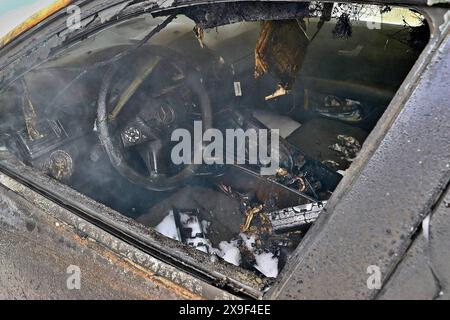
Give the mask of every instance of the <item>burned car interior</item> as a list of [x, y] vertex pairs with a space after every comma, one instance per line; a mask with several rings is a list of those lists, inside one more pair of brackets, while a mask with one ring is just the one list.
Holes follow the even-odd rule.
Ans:
[[[333, 3], [244, 2], [240, 3], [208, 4], [161, 9], [119, 22], [85, 38], [41, 63], [0, 92], [0, 147], [8, 151], [23, 162], [50, 177], [168, 237], [268, 278], [276, 278], [291, 254], [326, 207], [327, 202], [340, 182], [429, 40], [429, 30], [425, 18], [412, 10], [398, 7]], [[196, 138], [196, 123], [201, 123], [200, 134], [213, 127], [225, 136], [228, 130], [268, 129], [279, 134], [278, 167], [272, 175], [259, 174], [269, 164], [259, 161], [250, 163], [253, 139], [235, 152], [241, 161], [223, 161], [225, 146], [203, 164], [177, 164], [170, 159], [177, 142], [171, 136], [174, 130], [182, 129]], [[182, 155], [191, 159], [209, 140], [192, 141], [190, 153]]]

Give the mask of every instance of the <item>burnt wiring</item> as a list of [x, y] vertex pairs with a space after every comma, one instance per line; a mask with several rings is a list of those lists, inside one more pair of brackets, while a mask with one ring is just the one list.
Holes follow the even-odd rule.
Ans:
[[65, 92], [77, 82], [83, 78], [83, 76], [87, 74], [89, 70], [85, 69], [82, 71], [77, 75], [63, 88], [59, 91], [57, 95], [53, 98], [49, 104], [49, 109], [55, 107], [61, 97], [64, 96]]
[[393, 40], [403, 44], [412, 48], [422, 50], [425, 46], [429, 38], [429, 27], [426, 19], [421, 19], [421, 23], [417, 26], [413, 26], [408, 23], [404, 17], [403, 20], [404, 28], [393, 33], [387, 35], [387, 37]]
[[[116, 62], [132, 53], [136, 50], [140, 48], [144, 45], [154, 36], [162, 30], [176, 18], [176, 15], [172, 15], [167, 18], [161, 23], [154, 28], [142, 39], [135, 45], [125, 50], [118, 53], [112, 57], [108, 59], [97, 62], [84, 69], [63, 88], [59, 91], [57, 95], [53, 98], [49, 105], [49, 107], [55, 106], [59, 98], [63, 96], [72, 86], [80, 80], [88, 73], [89, 69], [100, 68], [108, 65], [112, 63]], [[82, 68], [72, 68], [75, 70], [79, 70]]]
[[37, 128], [37, 116], [34, 105], [31, 98], [25, 79], [22, 79], [21, 84], [23, 97], [22, 106], [23, 115], [28, 135], [31, 140], [37, 140], [43, 137]]

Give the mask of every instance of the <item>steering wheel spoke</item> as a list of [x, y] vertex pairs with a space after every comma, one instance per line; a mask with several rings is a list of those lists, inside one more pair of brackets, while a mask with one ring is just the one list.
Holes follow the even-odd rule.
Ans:
[[167, 174], [167, 151], [162, 141], [158, 139], [150, 141], [144, 144], [139, 145], [137, 149], [141, 157], [145, 164], [149, 174], [151, 177], [155, 177]]

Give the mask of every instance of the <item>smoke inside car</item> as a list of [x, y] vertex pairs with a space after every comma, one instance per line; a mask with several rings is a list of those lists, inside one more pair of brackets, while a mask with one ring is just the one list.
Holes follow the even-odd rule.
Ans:
[[[350, 16], [351, 7], [323, 5], [314, 8], [306, 3], [286, 3], [275, 6], [271, 4], [243, 8], [238, 5], [222, 4], [222, 15], [215, 15], [218, 5], [202, 5], [141, 15], [113, 25], [59, 53], [30, 71], [0, 93], [0, 145], [26, 164], [164, 235], [201, 251], [270, 278], [275, 278], [311, 226], [324, 212], [327, 202], [359, 152], [428, 40], [425, 21], [417, 14], [403, 8], [380, 12], [380, 7], [363, 5], [358, 16]], [[198, 122], [202, 125], [200, 135], [210, 129], [225, 140], [211, 157], [196, 163], [194, 157], [208, 145], [202, 135], [198, 140], [195, 132]], [[271, 165], [253, 157], [255, 150], [263, 149], [278, 159], [278, 166], [271, 175], [260, 174]], [[367, 27], [370, 19], [382, 15], [389, 16], [379, 29]], [[183, 132], [192, 136], [189, 150], [177, 149]], [[180, 164], [174, 161], [174, 149], [186, 152], [175, 155], [193, 162]], [[252, 133], [266, 132], [270, 139], [254, 138]], [[233, 147], [228, 150], [230, 135]], [[175, 140], [174, 132], [181, 132]], [[239, 133], [244, 135], [239, 144]]]

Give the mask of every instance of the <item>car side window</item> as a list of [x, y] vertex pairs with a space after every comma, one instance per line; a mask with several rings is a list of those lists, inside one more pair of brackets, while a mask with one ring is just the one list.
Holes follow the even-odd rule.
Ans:
[[189, 8], [172, 8], [152, 14], [146, 13], [112, 25], [69, 47], [61, 53], [38, 65], [0, 93], [0, 146], [34, 169], [54, 179], [170, 238], [268, 278], [276, 278], [286, 261], [321, 214], [329, 199], [356, 157], [429, 40], [429, 29], [425, 18], [415, 11], [401, 7], [316, 2], [312, 3], [269, 2], [256, 5], [228, 3], [193, 6]]

